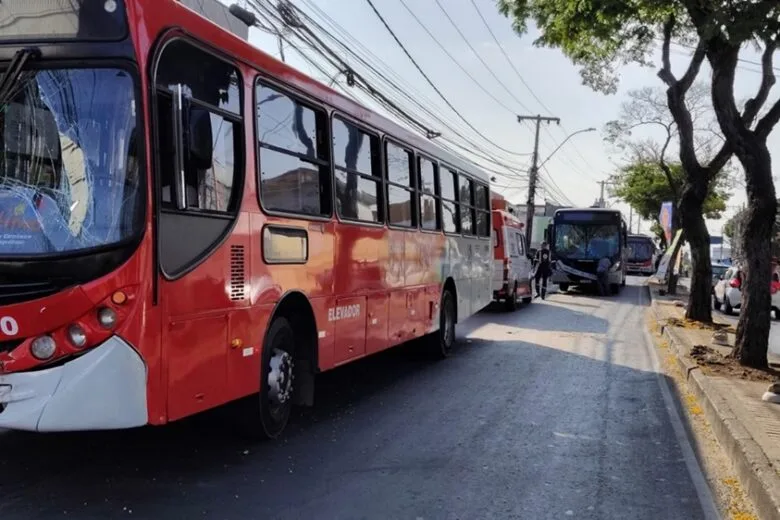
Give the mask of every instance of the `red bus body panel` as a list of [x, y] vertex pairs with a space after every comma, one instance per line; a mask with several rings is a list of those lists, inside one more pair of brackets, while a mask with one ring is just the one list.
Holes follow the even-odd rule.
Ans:
[[[458, 295], [458, 315], [466, 316], [490, 301], [490, 240], [469, 236], [467, 245], [454, 246], [456, 238], [437, 232], [392, 229], [385, 226], [362, 226], [333, 219], [319, 221], [268, 215], [259, 208], [256, 169], [254, 86], [258, 74], [279, 80], [378, 130], [403, 138], [407, 144], [423, 151], [431, 149], [428, 141], [346, 99], [341, 95], [267, 55], [173, 0], [126, 0], [129, 21], [140, 73], [147, 155], [146, 171], [155, 172], [153, 132], [150, 110], [152, 65], [159, 41], [173, 30], [232, 59], [243, 77], [244, 165], [245, 178], [237, 223], [223, 243], [189, 273], [172, 281], [156, 273], [153, 254], [155, 235], [152, 219], [148, 217], [142, 242], [129, 261], [110, 274], [85, 285], [42, 299], [7, 307], [2, 313], [12, 313], [19, 321], [19, 336], [30, 338], [67, 324], [92, 311], [120, 288], [132, 297], [121, 309], [122, 324], [115, 332], [136, 349], [146, 364], [148, 423], [161, 424], [258, 392], [262, 346], [270, 318], [282, 297], [293, 292], [303, 294], [313, 309], [318, 337], [317, 369], [323, 371], [437, 330], [443, 283], [443, 265], [462, 261], [452, 253], [458, 250], [465, 268], [484, 265], [484, 282]], [[261, 241], [264, 227], [271, 224], [306, 228], [309, 256], [304, 265], [275, 265], [264, 262]], [[239, 249], [245, 258], [244, 298], [231, 299], [231, 257]], [[20, 347], [1, 359], [5, 372], [21, 371], [38, 363]], [[155, 214], [153, 182], [148, 182], [146, 215]], [[157, 275], [157, 295], [153, 282]]]

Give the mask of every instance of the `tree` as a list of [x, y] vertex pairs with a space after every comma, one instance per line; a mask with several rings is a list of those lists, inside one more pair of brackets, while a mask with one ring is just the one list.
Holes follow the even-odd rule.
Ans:
[[[530, 20], [542, 31], [535, 44], [558, 48], [579, 67], [585, 84], [605, 93], [614, 93], [618, 82], [617, 65], [628, 63], [650, 65], [656, 40], [662, 40], [661, 64], [658, 76], [666, 87], [666, 102], [678, 130], [679, 156], [685, 175], [677, 209], [692, 252], [692, 293], [686, 312], [686, 317], [700, 321], [711, 321], [710, 301], [694, 297], [709, 289], [711, 282], [709, 240], [702, 209], [714, 177], [735, 154], [744, 168], [748, 201], [748, 216], [743, 239], [748, 253], [745, 286], [734, 354], [743, 365], [766, 368], [770, 315], [770, 264], [769, 243], [776, 212], [775, 191], [771, 173], [771, 159], [766, 143], [767, 137], [780, 118], [780, 100], [758, 119], [775, 82], [773, 59], [780, 30], [780, 3], [775, 1], [735, 0], [708, 1], [696, 0], [588, 0], [575, 2], [568, 0], [498, 0], [499, 11], [513, 18], [515, 28], [520, 34], [527, 31]], [[712, 70], [711, 95], [718, 123], [725, 140], [708, 163], [702, 163], [697, 155], [694, 123], [685, 99], [706, 58]], [[734, 92], [734, 82], [740, 49], [749, 44], [759, 45], [763, 50], [762, 65], [763, 79], [755, 95], [739, 111]], [[673, 38], [695, 48], [683, 74], [679, 78], [672, 70], [670, 51]]]
[[[613, 188], [612, 194], [633, 207], [639, 216], [646, 220], [651, 220], [659, 224], [658, 228], [660, 231], [659, 212], [661, 204], [666, 201], [671, 201], [677, 205], [680, 187], [685, 183], [685, 176], [682, 166], [679, 162], [666, 163], [667, 172], [663, 170], [659, 163], [651, 158], [644, 159], [638, 158], [621, 168], [618, 172], [612, 176]], [[730, 196], [724, 177], [716, 177], [715, 181], [710, 186], [710, 190], [703, 204], [703, 210], [705, 218], [712, 219], [719, 219], [726, 208], [726, 202]], [[673, 215], [673, 228], [679, 228], [679, 219]], [[661, 240], [665, 243], [665, 237]]]
[[[748, 213], [744, 208], [730, 218], [723, 226], [723, 234], [731, 240], [731, 257], [741, 262], [746, 258], [745, 251], [741, 238], [744, 232], [744, 228], [747, 222]], [[773, 227], [771, 245], [771, 254], [775, 257], [780, 256], [780, 209], [779, 210]], [[777, 201], [780, 208], [780, 199]]]

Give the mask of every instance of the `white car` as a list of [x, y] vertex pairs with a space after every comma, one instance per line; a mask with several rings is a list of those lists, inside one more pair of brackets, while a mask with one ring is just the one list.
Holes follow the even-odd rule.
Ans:
[[713, 288], [713, 307], [717, 310], [722, 310], [725, 314], [729, 315], [733, 314], [733, 309], [738, 309], [741, 305], [741, 288], [742, 278], [741, 271], [736, 267], [730, 267], [720, 278]]
[[[716, 310], [721, 310], [728, 315], [732, 315], [734, 310], [741, 308], [741, 294], [742, 274], [740, 269], [736, 267], [730, 267], [726, 271], [720, 278], [713, 288], [713, 305]], [[780, 284], [773, 281], [771, 291], [771, 310], [774, 311], [775, 319], [780, 319]]]

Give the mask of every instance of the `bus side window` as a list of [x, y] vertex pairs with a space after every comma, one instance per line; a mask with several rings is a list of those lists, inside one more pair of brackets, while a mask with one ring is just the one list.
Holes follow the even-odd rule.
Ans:
[[442, 167], [439, 174], [442, 212], [441, 214], [443, 230], [448, 233], [460, 233], [460, 220], [458, 212], [457, 197], [457, 175], [453, 170]]
[[460, 187], [460, 193], [459, 200], [460, 208], [461, 230], [464, 235], [475, 235], [475, 211], [473, 206], [474, 196], [473, 181], [461, 175], [459, 179]]
[[379, 158], [379, 138], [334, 115], [332, 121], [333, 155], [335, 170], [336, 194], [336, 205], [338, 213], [341, 218], [378, 223], [384, 222], [384, 209], [381, 176], [381, 164]]
[[256, 124], [259, 165], [259, 193], [261, 205], [265, 210], [313, 216], [328, 216], [332, 215], [330, 161], [331, 143], [327, 142], [328, 126], [327, 114], [322, 110], [269, 86], [258, 82], [256, 86]]
[[385, 163], [387, 174], [388, 223], [395, 226], [408, 227], [416, 227], [418, 211], [415, 210], [416, 204], [413, 154], [410, 150], [401, 147], [391, 142], [385, 141]]
[[[241, 166], [243, 154], [242, 123], [238, 70], [231, 64], [223, 61], [182, 40], [174, 40], [166, 46], [158, 64], [156, 73], [158, 141], [160, 161], [161, 204], [164, 209], [195, 210], [235, 214], [238, 208], [243, 170]], [[178, 199], [184, 203], [183, 208], [174, 202]]]
[[418, 175], [420, 218], [422, 228], [428, 230], [441, 230], [439, 174], [439, 165], [425, 157], [418, 155], [417, 159], [418, 163]]
[[175, 174], [176, 170], [173, 122], [173, 111], [171, 94], [160, 92], [157, 96], [157, 122], [156, 127], [158, 135], [158, 149], [157, 156], [160, 162], [159, 177], [161, 193], [161, 204], [163, 208], [173, 209], [175, 201], [174, 194]]
[[518, 250], [518, 256], [523, 256], [525, 255], [525, 251], [524, 236], [520, 233], [516, 233], [516, 237]]

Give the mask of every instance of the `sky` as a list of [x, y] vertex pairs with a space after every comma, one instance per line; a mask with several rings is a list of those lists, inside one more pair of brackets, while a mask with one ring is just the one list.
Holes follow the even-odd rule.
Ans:
[[[660, 54], [660, 41], [653, 67], [630, 65], [620, 67], [620, 87], [615, 95], [603, 95], [583, 85], [577, 68], [559, 50], [534, 47], [535, 31], [521, 37], [513, 31], [509, 20], [499, 13], [493, 0], [438, 0], [474, 49], [469, 47], [434, 0], [373, 0], [376, 7], [425, 73], [465, 119], [496, 144], [519, 155], [510, 155], [486, 146], [480, 151], [523, 170], [529, 167], [534, 142], [533, 123], [518, 123], [517, 114], [560, 117], [560, 125], [550, 124], [540, 133], [540, 161], [545, 160], [570, 133], [594, 126], [598, 131], [576, 134], [551, 156], [541, 173], [545, 186], [555, 185], [576, 205], [589, 206], [600, 196], [599, 182], [608, 178], [623, 160], [621, 154], [603, 140], [605, 123], [617, 118], [630, 90], [648, 86], [662, 88], [662, 82], [656, 75]], [[318, 19], [317, 8], [325, 13], [374, 54], [403, 81], [403, 86], [421, 97], [449, 120], [457, 121], [457, 117], [437, 95], [384, 27], [366, 0], [293, 0], [295, 5]], [[758, 53], [745, 51], [738, 72], [736, 90], [738, 99], [746, 99], [754, 94], [761, 76], [758, 65], [748, 63], [761, 61]], [[527, 182], [518, 179], [498, 178], [493, 188], [515, 203], [525, 203]], [[280, 54], [276, 36], [252, 28], [249, 41], [277, 58]], [[305, 60], [291, 47], [284, 45], [286, 62], [318, 79], [330, 80]], [[672, 55], [673, 67], [679, 76], [689, 60], [690, 50], [674, 45]], [[729, 216], [746, 202], [743, 185], [736, 184], [725, 216]], [[457, 64], [445, 54], [412, 16], [410, 9], [456, 60]], [[725, 220], [707, 222], [711, 234], [720, 235]], [[770, 137], [770, 150], [780, 150], [780, 129]], [[543, 188], [537, 195], [537, 200], [560, 197]], [[708, 83], [711, 71], [705, 65], [698, 78]], [[498, 41], [498, 46], [480, 18], [481, 13]], [[612, 199], [609, 205], [628, 211], [627, 206]], [[343, 77], [337, 80], [336, 88], [348, 90]], [[649, 223], [640, 223], [640, 231], [648, 233]], [[770, 101], [780, 96], [780, 87], [776, 87]], [[502, 48], [519, 74], [508, 63]], [[365, 100], [371, 108], [377, 107], [369, 100]], [[461, 68], [466, 70], [476, 81], [469, 78]], [[445, 134], [448, 128], [435, 128]], [[653, 136], [647, 130], [638, 134]]]

